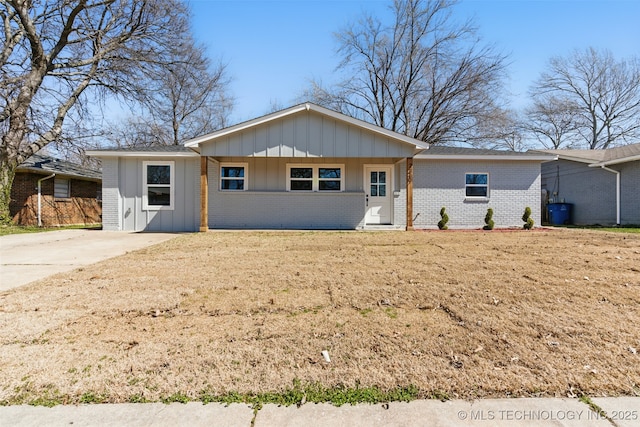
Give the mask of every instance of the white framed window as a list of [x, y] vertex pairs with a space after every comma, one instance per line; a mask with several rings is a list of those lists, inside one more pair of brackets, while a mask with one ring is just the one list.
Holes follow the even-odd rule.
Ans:
[[58, 199], [59, 198], [63, 199], [66, 198], [70, 198], [70, 181], [69, 179], [54, 177], [54, 198]]
[[143, 161], [143, 210], [174, 210], [175, 166], [175, 161]]
[[471, 198], [489, 198], [489, 177], [488, 173], [465, 173], [465, 196]]
[[300, 164], [287, 164], [287, 191], [327, 192], [340, 192], [344, 191], [344, 165], [330, 165], [320, 164], [316, 165]]
[[248, 163], [220, 163], [220, 191], [246, 191], [248, 188]]

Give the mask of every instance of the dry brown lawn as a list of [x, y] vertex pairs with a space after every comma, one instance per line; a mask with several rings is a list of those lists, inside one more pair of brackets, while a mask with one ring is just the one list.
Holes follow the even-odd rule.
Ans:
[[[28, 402], [39, 396], [60, 396], [69, 403], [94, 394], [114, 403], [139, 399], [157, 400], [177, 392], [196, 399], [203, 390], [211, 394], [277, 392], [291, 387], [294, 381], [331, 387], [376, 386], [384, 390], [411, 385], [418, 387], [421, 397], [440, 396], [459, 398], [519, 396], [640, 395], [640, 235], [566, 229], [500, 232], [214, 232], [181, 236], [171, 241], [0, 294], [0, 403]], [[320, 351], [328, 350], [332, 362], [326, 364]]]

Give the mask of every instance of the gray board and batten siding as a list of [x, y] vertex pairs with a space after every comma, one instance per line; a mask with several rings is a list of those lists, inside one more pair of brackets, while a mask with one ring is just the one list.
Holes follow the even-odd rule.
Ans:
[[331, 158], [392, 158], [399, 159], [413, 156], [417, 149], [415, 145], [408, 143], [401, 143], [390, 136], [326, 116], [314, 111], [302, 111], [273, 121], [269, 121], [246, 129], [220, 136], [210, 142], [200, 143], [201, 154], [205, 156], [218, 157], [253, 157], [310, 158], [314, 157]]
[[[103, 186], [103, 229], [110, 230], [172, 232], [189, 232], [198, 230], [200, 221], [198, 208], [200, 197], [199, 157], [169, 157], [163, 157], [102, 157]], [[174, 161], [174, 204], [173, 209], [151, 210], [143, 208], [142, 184], [143, 180], [143, 166], [145, 161]]]
[[[253, 121], [236, 126], [234, 131], [217, 133], [209, 141], [204, 136], [199, 143], [200, 154], [210, 157], [208, 180], [209, 191], [208, 210], [209, 227], [216, 228], [356, 229], [365, 226], [366, 194], [364, 187], [364, 165], [388, 165], [392, 171], [392, 224], [399, 227], [405, 225], [406, 199], [402, 192], [406, 184], [401, 164], [425, 147], [418, 147], [419, 141], [350, 119], [346, 120], [320, 107], [314, 106], [310, 109], [300, 108], [273, 119]], [[342, 192], [287, 192], [287, 165], [323, 165], [341, 165], [344, 180]], [[243, 163], [247, 165], [247, 191], [221, 191], [219, 181], [220, 163]]]

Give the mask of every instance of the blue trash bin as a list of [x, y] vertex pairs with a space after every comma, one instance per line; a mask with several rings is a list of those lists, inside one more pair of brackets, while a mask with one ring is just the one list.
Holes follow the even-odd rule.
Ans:
[[566, 225], [571, 224], [571, 220], [572, 204], [566, 203], [552, 203], [548, 205], [549, 221], [551, 225]]

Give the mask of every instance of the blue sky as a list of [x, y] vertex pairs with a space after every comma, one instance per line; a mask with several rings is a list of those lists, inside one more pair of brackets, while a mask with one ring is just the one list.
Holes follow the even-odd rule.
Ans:
[[[233, 80], [230, 91], [237, 101], [231, 122], [250, 119], [270, 111], [272, 103], [285, 107], [292, 105], [312, 77], [330, 83], [339, 58], [335, 53], [336, 45], [333, 33], [359, 17], [363, 11], [371, 11], [382, 19], [389, 16], [388, 7], [391, 0], [189, 0], [193, 15], [193, 29], [196, 39], [207, 46], [209, 57], [223, 59]], [[454, 18], [462, 20], [473, 17], [482, 40], [508, 55], [510, 81], [507, 86], [511, 93], [513, 107], [526, 105], [528, 87], [540, 74], [551, 56], [568, 54], [574, 49], [593, 47], [610, 49], [618, 59], [640, 56], [640, 0], [464, 0], [454, 7]]]

